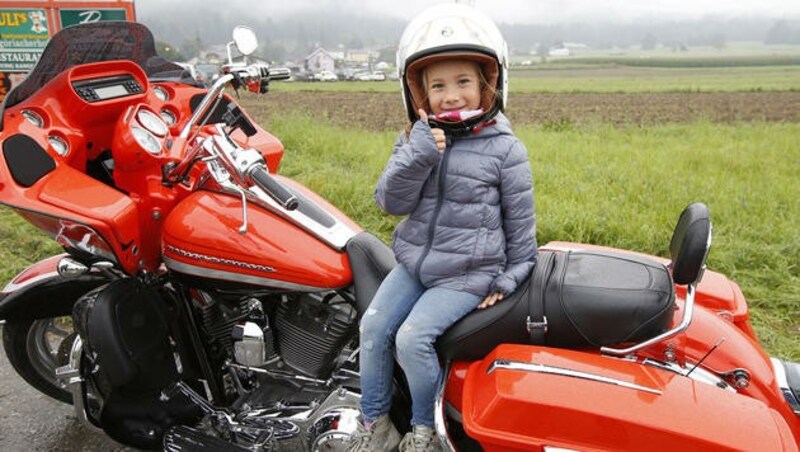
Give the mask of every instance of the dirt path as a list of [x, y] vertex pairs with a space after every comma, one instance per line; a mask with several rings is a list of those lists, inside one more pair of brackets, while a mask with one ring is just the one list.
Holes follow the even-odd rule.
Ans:
[[[800, 122], [800, 92], [748, 92], [744, 93], [679, 93], [601, 94], [515, 94], [510, 97], [507, 115], [514, 125], [581, 123], [599, 121], [622, 125], [651, 125], [663, 123], [682, 123], [706, 120], [717, 123], [733, 123], [741, 121]], [[354, 126], [368, 130], [396, 130], [404, 127], [404, 114], [399, 94], [370, 93], [284, 92], [273, 92], [264, 97], [248, 96], [242, 100], [246, 110], [252, 114], [267, 118], [274, 112], [303, 112], [327, 119], [337, 125]]]

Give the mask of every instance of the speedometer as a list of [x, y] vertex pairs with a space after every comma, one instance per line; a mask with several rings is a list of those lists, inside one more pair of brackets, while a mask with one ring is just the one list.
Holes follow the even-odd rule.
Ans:
[[131, 129], [136, 140], [147, 152], [153, 155], [159, 154], [161, 150], [161, 144], [159, 140], [148, 131], [142, 128], [136, 126], [132, 126]]
[[141, 109], [137, 114], [137, 120], [143, 127], [158, 137], [164, 137], [168, 132], [168, 127], [159, 116], [149, 110]]

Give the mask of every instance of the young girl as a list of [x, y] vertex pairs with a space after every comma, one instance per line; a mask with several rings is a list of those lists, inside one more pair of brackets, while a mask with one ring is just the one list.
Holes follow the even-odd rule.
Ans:
[[[405, 374], [412, 394], [413, 429], [400, 443], [400, 450], [439, 450], [440, 444], [434, 429], [434, 403], [442, 372], [433, 344], [446, 329], [475, 308], [487, 308], [513, 292], [531, 272], [536, 257], [535, 220], [531, 171], [524, 146], [513, 134], [504, 114], [507, 80], [507, 51], [503, 38], [492, 21], [469, 6], [447, 4], [430, 9], [412, 21], [403, 33], [397, 55], [407, 113], [413, 126], [397, 140], [392, 155], [379, 180], [375, 194], [376, 203], [389, 214], [409, 216], [394, 230], [393, 249], [399, 263], [383, 282], [361, 322], [360, 366], [362, 390], [361, 406], [364, 430], [354, 437], [347, 450], [372, 451], [395, 449], [401, 439], [388, 417], [392, 391], [394, 353]], [[479, 110], [483, 113], [464, 121], [436, 120], [436, 115]]]

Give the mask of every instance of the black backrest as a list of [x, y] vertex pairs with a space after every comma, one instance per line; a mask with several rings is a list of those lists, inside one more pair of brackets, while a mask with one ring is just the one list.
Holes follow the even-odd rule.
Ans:
[[699, 282], [711, 242], [711, 223], [707, 206], [701, 203], [692, 203], [684, 209], [675, 228], [670, 244], [670, 250], [673, 279], [676, 283], [684, 285]]

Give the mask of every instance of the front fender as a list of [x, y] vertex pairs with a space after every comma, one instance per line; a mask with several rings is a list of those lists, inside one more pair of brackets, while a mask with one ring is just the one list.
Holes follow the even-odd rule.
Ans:
[[81, 295], [109, 281], [107, 277], [99, 273], [88, 273], [79, 277], [65, 278], [58, 274], [56, 267], [58, 262], [68, 254], [62, 254], [47, 258], [32, 265], [13, 278], [0, 293], [0, 320], [6, 320], [18, 318], [46, 318], [70, 314], [74, 303]]

